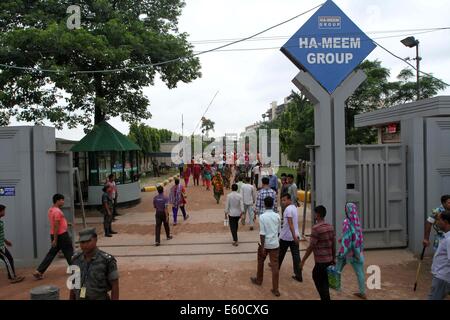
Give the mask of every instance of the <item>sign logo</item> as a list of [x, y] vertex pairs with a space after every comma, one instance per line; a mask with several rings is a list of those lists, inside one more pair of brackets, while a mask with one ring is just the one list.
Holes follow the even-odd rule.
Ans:
[[319, 16], [319, 29], [341, 29], [341, 17], [339, 16]]
[[328, 0], [288, 41], [281, 49], [281, 50], [289, 59], [301, 69], [306, 71], [331, 94], [347, 77], [376, 47], [372, 40], [357, 27], [333, 1]]
[[15, 187], [0, 187], [0, 196], [15, 196]]

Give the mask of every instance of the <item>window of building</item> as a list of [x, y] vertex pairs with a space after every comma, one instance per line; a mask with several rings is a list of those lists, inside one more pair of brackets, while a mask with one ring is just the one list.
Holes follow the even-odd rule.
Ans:
[[98, 163], [99, 181], [99, 185], [103, 185], [107, 181], [108, 177], [111, 173], [111, 153], [109, 152], [98, 152], [97, 157]]
[[115, 175], [117, 185], [118, 184], [123, 184], [124, 175], [123, 160], [122, 152], [111, 152], [112, 166], [112, 171]]

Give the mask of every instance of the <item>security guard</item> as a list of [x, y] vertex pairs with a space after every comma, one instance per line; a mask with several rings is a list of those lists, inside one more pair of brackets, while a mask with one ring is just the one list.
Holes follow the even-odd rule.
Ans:
[[[97, 236], [95, 228], [88, 228], [79, 232], [79, 237], [80, 246], [82, 251], [75, 254], [72, 259], [72, 265], [77, 265], [80, 269], [80, 289], [74, 289], [70, 291], [70, 300], [119, 300], [119, 278], [116, 260], [114, 257], [102, 251], [97, 248]], [[107, 294], [111, 290], [111, 297]]]

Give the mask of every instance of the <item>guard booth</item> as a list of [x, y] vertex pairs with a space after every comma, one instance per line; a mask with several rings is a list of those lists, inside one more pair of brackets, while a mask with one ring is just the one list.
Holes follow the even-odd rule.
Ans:
[[355, 199], [355, 194], [361, 191], [366, 200], [362, 200], [363, 206], [368, 219], [372, 219], [374, 232], [378, 233], [378, 240], [383, 239], [384, 247], [397, 247], [404, 235], [404, 245], [416, 253], [421, 253], [425, 221], [427, 216], [433, 208], [440, 206], [440, 197], [444, 194], [450, 194], [450, 95], [437, 97], [362, 114], [355, 117], [355, 127], [377, 127], [382, 135], [395, 125], [399, 130], [399, 144], [388, 143], [365, 147], [347, 147], [347, 183], [353, 178], [352, 172], [353, 158], [355, 148], [372, 148], [372, 154], [357, 165], [368, 173], [364, 175], [365, 184], [348, 191], [349, 200]]
[[[6, 205], [5, 230], [5, 237], [13, 242], [12, 253], [17, 267], [23, 267], [36, 266], [45, 256], [50, 246], [49, 232], [50, 228], [47, 215], [49, 209], [52, 205], [52, 196], [56, 193], [64, 194], [65, 199], [64, 214], [69, 223], [69, 232], [74, 240], [74, 210], [72, 161], [71, 152], [56, 152], [55, 128], [40, 126], [12, 126], [0, 128], [0, 188], [0, 204]], [[4, 268], [1, 263], [0, 268]]]
[[94, 206], [101, 205], [102, 190], [106, 182], [108, 177], [111, 173], [115, 174], [117, 187], [119, 196], [118, 201], [119, 204], [130, 203], [135, 203], [140, 201], [139, 169], [139, 155], [140, 147], [118, 131], [105, 121], [103, 121], [95, 126], [93, 130], [70, 149], [74, 154], [74, 166], [79, 169], [82, 194], [88, 199], [84, 199], [89, 206]]

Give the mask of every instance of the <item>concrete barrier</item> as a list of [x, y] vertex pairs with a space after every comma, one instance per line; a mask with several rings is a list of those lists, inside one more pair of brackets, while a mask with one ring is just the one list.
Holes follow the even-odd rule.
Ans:
[[173, 182], [179, 175], [175, 175], [175, 176], [169, 178], [160, 183], [154, 186], [148, 186], [141, 189], [141, 192], [155, 192], [158, 185], [162, 185], [165, 186]]
[[[303, 190], [298, 190], [297, 194], [298, 198], [299, 201], [304, 202], [305, 202], [305, 191]], [[311, 193], [309, 190], [306, 197], [307, 202], [306, 200], [307, 203], [311, 203]]]
[[157, 190], [156, 188], [158, 187], [154, 186], [147, 186], [149, 187], [144, 187], [142, 190], [142, 192], [153, 192]]

